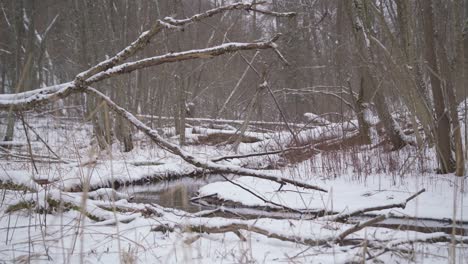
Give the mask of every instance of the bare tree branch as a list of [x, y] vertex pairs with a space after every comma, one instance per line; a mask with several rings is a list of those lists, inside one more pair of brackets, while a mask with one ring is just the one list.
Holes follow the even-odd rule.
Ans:
[[91, 85], [91, 84], [108, 78], [118, 74], [127, 73], [140, 69], [163, 64], [168, 63], [194, 59], [206, 59], [221, 55], [226, 53], [230, 53], [242, 50], [252, 50], [269, 49], [274, 46], [274, 41], [278, 38], [274, 37], [271, 40], [253, 43], [228, 43], [204, 49], [196, 49], [182, 52], [170, 53], [164, 55], [147, 58], [137, 61], [122, 64], [101, 72], [91, 77], [84, 82], [84, 85]]
[[0, 95], [0, 109], [12, 109], [16, 111], [21, 110], [27, 110], [67, 97], [73, 93], [82, 92], [83, 88], [94, 83], [111, 77], [119, 74], [128, 73], [136, 70], [163, 64], [194, 59], [204, 59], [222, 55], [222, 54], [235, 52], [241, 50], [267, 49], [272, 48], [276, 37], [268, 41], [253, 43], [228, 43], [205, 49], [198, 49], [174, 53], [170, 53], [116, 66], [105, 71], [100, 72], [82, 82], [78, 80], [35, 90], [14, 94], [8, 94]]
[[[77, 75], [74, 81], [21, 93], [4, 95], [0, 95], [0, 109], [6, 109], [10, 108], [15, 111], [21, 110], [23, 111], [64, 98], [75, 92], [74, 89], [82, 89], [91, 83], [86, 81], [91, 77], [95, 76], [94, 81], [100, 81], [99, 76], [104, 79], [105, 74], [94, 76], [110, 69], [122, 62], [146, 47], [153, 37], [164, 29], [174, 29], [195, 22], [199, 21], [230, 10], [251, 10], [255, 6], [267, 3], [261, 0], [261, 2], [245, 3], [236, 3], [227, 5], [212, 9], [185, 19], [176, 19], [169, 17], [157, 21], [150, 30], [144, 32], [131, 44], [111, 58], [104, 61]], [[124, 72], [131, 72], [133, 67], [149, 67], [153, 63], [156, 65], [168, 62], [179, 61], [173, 57], [174, 55], [167, 54], [164, 62], [157, 60], [162, 60], [164, 55], [151, 58], [147, 61], [143, 60], [127, 66], [128, 68], [123, 66], [118, 69]], [[265, 48], [277, 49], [273, 42], [279, 37], [277, 36], [269, 42], [251, 43], [249, 44], [259, 44]], [[178, 55], [185, 56], [182, 60], [199, 58], [203, 58], [203, 54], [195, 54], [187, 52]], [[215, 50], [208, 50], [207, 56], [217, 56]], [[230, 46], [225, 48], [231, 49], [231, 52], [243, 49]], [[268, 15], [277, 16], [283, 16], [282, 13], [272, 12]], [[250, 49], [258, 49], [252, 47]]]
[[262, 197], [261, 195], [257, 194], [253, 191], [248, 188], [229, 179], [222, 174], [221, 175], [225, 180], [238, 187], [244, 190], [263, 201], [264, 203], [273, 205], [284, 209], [288, 211], [290, 211], [301, 214], [302, 212], [299, 210], [283, 205], [268, 200]]
[[372, 225], [382, 221], [386, 219], [386, 216], [382, 215], [376, 217], [362, 223], [357, 223], [357, 224], [341, 233], [336, 239], [336, 241], [339, 241], [340, 243], [349, 235], [363, 229], [364, 228]]
[[[164, 29], [178, 29], [186, 25], [194, 22], [198, 22], [202, 20], [227, 11], [234, 10], [253, 10], [253, 6], [265, 4], [263, 1], [256, 3], [236, 3], [223, 6], [209, 10], [203, 13], [197, 14], [189, 18], [183, 19], [176, 19], [171, 17], [167, 17], [161, 20], [159, 20], [152, 26], [150, 30], [144, 32], [130, 45], [111, 58], [100, 63], [81, 73], [76, 76], [76, 80], [80, 81], [84, 81], [90, 77], [100, 72], [108, 69], [117, 65], [121, 62], [134, 55], [148, 45], [152, 38]], [[266, 14], [273, 16], [284, 16], [288, 17], [296, 15], [294, 13], [282, 13], [266, 11], [262, 11]], [[263, 12], [260, 10], [255, 10], [258, 12]]]
[[296, 13], [292, 12], [283, 13], [256, 9], [255, 6], [262, 5], [266, 3], [266, 1], [257, 1], [259, 2], [245, 3], [237, 3], [216, 8], [212, 9], [200, 14], [197, 14], [189, 18], [183, 19], [175, 19], [171, 17], [167, 17], [162, 20], [175, 26], [180, 26], [199, 21], [203, 19], [208, 18], [220, 13], [230, 10], [242, 10], [259, 12], [268, 15], [278, 17], [291, 17], [296, 15]]

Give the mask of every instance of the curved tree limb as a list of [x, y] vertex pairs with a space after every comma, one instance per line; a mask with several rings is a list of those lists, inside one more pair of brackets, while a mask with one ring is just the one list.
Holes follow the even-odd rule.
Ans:
[[279, 35], [267, 41], [256, 42], [252, 43], [239, 43], [233, 42], [220, 45], [209, 48], [201, 49], [197, 49], [186, 51], [164, 54], [164, 55], [147, 58], [133, 62], [126, 63], [108, 69], [108, 70], [100, 72], [85, 81], [83, 85], [90, 85], [94, 83], [108, 78], [118, 74], [127, 73], [140, 69], [163, 64], [168, 63], [194, 59], [205, 59], [215, 57], [227, 53], [231, 53], [242, 50], [251, 50], [270, 49], [274, 47], [274, 41], [278, 40]]
[[0, 109], [11, 109], [15, 111], [23, 111], [32, 109], [69, 96], [74, 93], [83, 92], [84, 87], [117, 75], [131, 72], [136, 70], [163, 64], [187, 60], [212, 58], [226, 53], [230, 53], [242, 50], [249, 50], [268, 49], [272, 48], [277, 37], [275, 37], [267, 41], [252, 43], [228, 43], [205, 49], [197, 49], [174, 53], [170, 53], [163, 55], [144, 59], [119, 65], [98, 73], [84, 81], [75, 80], [75, 81], [52, 86], [16, 94], [12, 94], [0, 95]]

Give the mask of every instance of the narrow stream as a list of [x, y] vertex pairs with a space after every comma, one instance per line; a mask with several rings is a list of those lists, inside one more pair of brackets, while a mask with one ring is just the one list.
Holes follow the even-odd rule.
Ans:
[[209, 207], [193, 203], [189, 200], [193, 197], [197, 195], [198, 189], [207, 184], [225, 180], [220, 176], [215, 176], [211, 175], [205, 179], [184, 178], [172, 181], [166, 181], [159, 183], [144, 185], [131, 186], [119, 189], [119, 191], [133, 196], [132, 202], [141, 203], [153, 203], [158, 204], [164, 207], [173, 208], [193, 213], [211, 208]]
[[[158, 204], [164, 207], [174, 208], [192, 213], [194, 213], [209, 209], [215, 209], [217, 206], [211, 206], [202, 201], [192, 202], [190, 199], [197, 196], [198, 189], [212, 182], [225, 181], [221, 176], [214, 176], [212, 175], [204, 179], [183, 178], [178, 180], [161, 182], [161, 183], [131, 186], [118, 190], [133, 196], [132, 202], [143, 203], [153, 203]], [[449, 220], [423, 219], [391, 217], [375, 225], [376, 226], [399, 230], [410, 230], [427, 233], [440, 232], [451, 234], [453, 227]], [[217, 216], [250, 219], [266, 217], [273, 218], [286, 218], [297, 219], [301, 217], [299, 214], [288, 212], [272, 212], [264, 210], [252, 208], [245, 208], [236, 206], [236, 208], [227, 208], [226, 212], [221, 212], [213, 215]], [[468, 235], [468, 222], [458, 223], [455, 232], [458, 235]], [[351, 218], [349, 223], [355, 223], [368, 220], [375, 216], [369, 215], [364, 215]]]

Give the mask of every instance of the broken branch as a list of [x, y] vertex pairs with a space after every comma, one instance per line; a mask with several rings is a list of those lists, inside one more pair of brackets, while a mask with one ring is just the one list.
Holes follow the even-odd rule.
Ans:
[[345, 221], [349, 218], [353, 216], [359, 215], [367, 212], [376, 211], [394, 208], [400, 208], [404, 209], [409, 201], [413, 200], [415, 198], [422, 193], [425, 192], [425, 189], [421, 189], [421, 190], [407, 198], [406, 200], [400, 203], [393, 203], [385, 205], [371, 207], [359, 209], [351, 212], [349, 213], [326, 216], [317, 219], [320, 219], [318, 220], [333, 221], [339, 221], [337, 222]]

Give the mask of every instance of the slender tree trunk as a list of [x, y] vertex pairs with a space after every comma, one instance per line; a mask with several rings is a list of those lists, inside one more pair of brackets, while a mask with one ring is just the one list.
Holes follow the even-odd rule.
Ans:
[[[463, 85], [464, 89], [462, 89], [464, 92], [463, 96], [464, 98], [464, 113], [465, 133], [464, 137], [465, 141], [465, 160], [468, 160], [468, 104], [468, 95], [467, 91], [468, 83], [468, 34], [463, 34], [463, 73], [464, 71], [463, 78]], [[468, 21], [468, 0], [464, 0], [464, 17], [463, 21]], [[467, 33], [468, 29], [468, 23], [463, 23], [462, 31]]]
[[462, 29], [463, 21], [463, 4], [462, 0], [455, 0], [452, 9], [454, 16], [455, 50], [454, 67], [454, 71], [450, 71], [447, 54], [442, 38], [438, 38], [441, 49], [443, 51], [445, 60], [442, 64], [447, 71], [444, 75], [449, 79], [453, 80], [448, 84], [455, 84], [446, 86], [448, 100], [449, 104], [450, 116], [452, 121], [453, 141], [454, 141], [456, 166], [455, 175], [458, 176], [464, 176], [465, 172], [465, 159], [463, 151], [463, 144], [461, 132], [461, 128], [458, 115], [458, 104], [456, 98], [456, 93], [455, 88], [459, 88], [461, 92], [463, 88], [467, 89], [466, 83], [464, 82], [466, 73], [464, 61], [465, 53], [463, 46], [463, 27]]
[[360, 136], [360, 140], [362, 144], [371, 144], [370, 129], [370, 125], [365, 115], [370, 111], [369, 107], [370, 105], [368, 95], [369, 83], [369, 77], [365, 76], [365, 72], [361, 71], [360, 86], [358, 98], [356, 102], [357, 116], [359, 127]]
[[[19, 6], [15, 6], [15, 25], [14, 27], [16, 35], [15, 56], [15, 76], [12, 82], [12, 86], [10, 87], [15, 87], [15, 90], [20, 87], [18, 84], [20, 79], [22, 64], [21, 57], [22, 59], [23, 37], [24, 33], [23, 18], [23, 1], [14, 1]], [[12, 141], [14, 134], [14, 128], [16, 119], [12, 111], [9, 111], [7, 121], [7, 127], [5, 135], [3, 141]], [[17, 92], [21, 92], [19, 91], [11, 91], [12, 93]]]
[[[412, 24], [412, 20], [410, 16], [409, 10], [412, 3], [406, 0], [396, 0], [397, 8], [397, 21], [398, 23], [400, 40], [404, 55], [404, 59], [405, 64], [409, 66], [408, 68], [413, 69], [412, 74], [415, 78], [417, 87], [418, 86], [420, 91], [425, 90], [424, 86], [424, 82], [422, 80], [422, 74], [419, 65], [416, 60], [413, 40], [411, 34]], [[416, 115], [414, 114], [417, 108], [414, 103], [408, 105], [409, 110], [410, 108], [411, 115], [410, 119], [413, 127], [419, 149], [423, 147], [423, 140], [418, 128], [418, 124], [416, 120]], [[403, 89], [408, 90], [410, 102], [415, 102], [415, 95], [413, 87], [410, 82], [409, 85]], [[430, 136], [430, 133], [427, 135]], [[401, 82], [404, 84], [405, 82]]]
[[[120, 137], [120, 141], [123, 146], [123, 152], [130, 152], [134, 148], [132, 136], [132, 131], [130, 125], [127, 121], [120, 117], [117, 120]], [[136, 74], [130, 74], [127, 76], [125, 76], [120, 84], [120, 91], [117, 95], [121, 102], [121, 105], [125, 105], [128, 109], [132, 109], [131, 97], [126, 87], [133, 87], [137, 89], [140, 88], [132, 82], [132, 77]], [[128, 37], [130, 34], [129, 27], [130, 29], [130, 21], [132, 18], [131, 16], [134, 15], [132, 11], [134, 8], [134, 2], [130, 3], [126, 0], [123, 8], [125, 13], [124, 24], [122, 28], [122, 45], [127, 45], [124, 43], [128, 43]], [[136, 15], [135, 17], [132, 19], [136, 19]]]
[[[178, 118], [179, 136], [179, 143], [181, 146], [185, 144], [185, 126], [186, 120], [185, 122], [186, 108], [186, 99], [185, 80], [184, 76], [177, 76], [175, 82], [176, 84], [177, 94], [176, 98], [177, 102], [177, 114]], [[181, 65], [178, 71], [179, 73], [183, 73], [182, 67]]]
[[444, 95], [439, 77], [438, 62], [435, 46], [435, 37], [433, 19], [432, 1], [426, 0], [421, 0], [423, 9], [424, 28], [425, 50], [425, 58], [427, 62], [427, 66], [429, 67], [429, 74], [435, 110], [435, 118], [436, 150], [440, 167], [440, 173], [446, 173], [453, 172], [455, 169], [451, 149], [450, 130], [450, 123], [448, 114], [445, 108]]
[[5, 62], [5, 65], [0, 68], [2, 68], [1, 83], [0, 94], [5, 94], [6, 92], [6, 79], [7, 75], [6, 64], [7, 59], [5, 54], [3, 61]]
[[[78, 28], [80, 43], [79, 51], [78, 52], [81, 56], [78, 57], [81, 65], [85, 67], [89, 67], [94, 62], [93, 57], [90, 52], [98, 53], [95, 41], [90, 41], [92, 38], [93, 28], [94, 16], [89, 14], [93, 8], [87, 0], [76, 0], [75, 5], [76, 12], [79, 20]], [[106, 140], [112, 137], [107, 136], [104, 121], [104, 115], [100, 109], [103, 106], [94, 98], [87, 95], [86, 105], [87, 115], [91, 120], [93, 127], [93, 132], [100, 150], [106, 150], [111, 143]]]
[[[370, 28], [371, 26], [371, 18], [367, 10], [369, 8], [367, 0], [355, 0], [351, 11], [352, 15], [351, 18], [353, 22], [353, 30], [359, 53], [357, 57], [360, 58], [360, 62], [364, 65], [360, 67], [362, 79], [361, 84], [360, 98], [358, 106], [359, 108], [359, 112], [370, 111], [363, 108], [369, 106], [370, 100], [374, 101], [377, 111], [377, 113], [385, 129], [387, 135], [392, 145], [395, 150], [399, 149], [405, 145], [404, 141], [396, 123], [390, 113], [386, 102], [383, 96], [381, 89], [377, 87], [377, 83], [376, 79], [372, 73], [371, 68], [374, 64], [374, 56], [371, 49], [369, 37], [373, 34]], [[367, 130], [367, 135], [363, 135], [363, 139], [369, 138], [368, 132]], [[363, 121], [367, 123], [365, 116], [360, 118]], [[371, 98], [371, 94], [375, 94], [373, 98]], [[360, 132], [365, 133], [364, 129]], [[367, 128], [370, 125], [366, 124]]]

